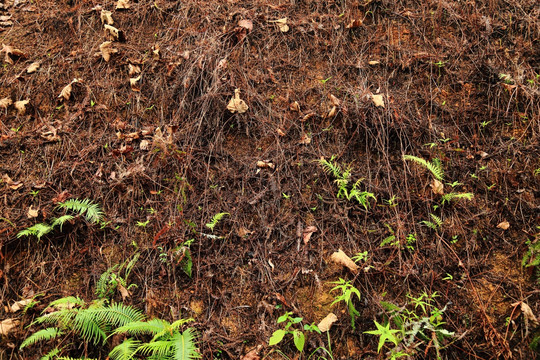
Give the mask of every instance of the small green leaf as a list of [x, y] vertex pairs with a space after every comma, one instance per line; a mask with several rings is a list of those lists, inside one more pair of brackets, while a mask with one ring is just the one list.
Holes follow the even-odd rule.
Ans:
[[281, 329], [277, 330], [272, 334], [272, 335], [269, 341], [269, 346], [272, 346], [277, 344], [281, 342], [283, 338], [286, 334], [287, 332]]
[[299, 352], [302, 352], [305, 344], [305, 337], [304, 333], [298, 330], [295, 330], [293, 333], [295, 345]]
[[278, 318], [277, 322], [278, 324], [283, 322], [287, 320], [290, 314], [291, 313], [287, 313], [283, 315]]

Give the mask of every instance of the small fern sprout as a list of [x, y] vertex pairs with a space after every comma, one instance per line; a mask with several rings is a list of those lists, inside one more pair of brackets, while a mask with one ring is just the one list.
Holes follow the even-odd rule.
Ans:
[[17, 238], [19, 238], [23, 236], [36, 236], [39, 241], [44, 235], [45, 235], [51, 232], [54, 228], [53, 226], [43, 223], [38, 223], [26, 229], [21, 231], [17, 234]]
[[431, 162], [425, 160], [425, 159], [411, 155], [403, 155], [403, 160], [412, 161], [422, 166], [430, 171], [436, 180], [443, 181], [444, 175], [444, 171], [441, 164], [440, 159], [436, 158]]
[[446, 202], [450, 203], [452, 201], [457, 201], [462, 199], [469, 200], [469, 201], [473, 199], [474, 195], [473, 193], [456, 193], [452, 192], [442, 196], [441, 201], [442, 199], [442, 204], [443, 206]]
[[84, 217], [89, 223], [97, 224], [102, 221], [104, 213], [99, 206], [99, 204], [94, 203], [89, 199], [81, 199], [83, 200], [75, 199], [70, 199], [63, 202], [58, 203], [57, 208], [64, 209], [71, 211], [79, 215]]
[[210, 222], [205, 225], [208, 228], [212, 231], [213, 231], [215, 227], [219, 222], [221, 219], [227, 215], [231, 215], [227, 212], [222, 212], [220, 213], [216, 213], [218, 214], [214, 215]]

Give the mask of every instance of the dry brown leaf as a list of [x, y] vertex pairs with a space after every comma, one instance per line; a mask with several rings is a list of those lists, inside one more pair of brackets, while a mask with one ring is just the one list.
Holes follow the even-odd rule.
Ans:
[[283, 137], [287, 135], [286, 134], [281, 128], [277, 128], [276, 131], [277, 132], [279, 136]]
[[19, 115], [24, 115], [26, 112], [26, 107], [29, 103], [29, 100], [19, 100], [21, 101], [16, 101], [14, 104], [14, 106], [17, 110]]
[[248, 229], [244, 227], [240, 227], [237, 231], [237, 235], [241, 238], [245, 238], [244, 237], [249, 235], [253, 233], [253, 231], [251, 231]]
[[331, 118], [335, 117], [335, 116], [337, 113], [337, 107], [335, 106], [333, 106], [330, 110], [326, 116], [326, 118]]
[[27, 212], [27, 217], [30, 218], [34, 218], [38, 217], [39, 213], [39, 209], [34, 209], [33, 206], [30, 206]]
[[31, 64], [30, 64], [26, 71], [29, 74], [31, 74], [37, 71], [40, 67], [40, 62], [35, 62]]
[[372, 95], [372, 100], [375, 106], [380, 107], [385, 107], [384, 98], [383, 100], [383, 95], [379, 94], [380, 95]]
[[504, 229], [502, 230], [507, 230], [510, 226], [509, 222], [508, 221], [504, 221], [500, 223], [497, 226], [497, 228]]
[[61, 92], [58, 98], [62, 98], [64, 100], [69, 100], [70, 96], [71, 98], [72, 87], [73, 83], [79, 82], [79, 79], [74, 79], [74, 80], [64, 87]]
[[338, 319], [336, 315], [332, 313], [329, 313], [317, 326], [321, 332], [325, 332], [329, 330], [334, 322], [336, 322]]
[[296, 101], [294, 101], [294, 102], [290, 104], [290, 109], [291, 111], [300, 112], [300, 107], [298, 102]]
[[121, 33], [120, 30], [114, 27], [107, 24], [105, 24], [104, 27], [107, 32], [116, 40], [120, 40]]
[[118, 283], [118, 289], [122, 297], [123, 302], [124, 301], [131, 296], [129, 292], [122, 284]]
[[128, 72], [129, 76], [133, 76], [141, 73], [141, 69], [140, 66], [136, 65], [134, 65], [130, 63], [129, 65], [128, 63]]
[[139, 82], [141, 78], [141, 75], [137, 76], [139, 77], [134, 78], [130, 78], [130, 83], [132, 90], [136, 92], [140, 92], [141, 90], [141, 88]]
[[154, 60], [159, 60], [161, 56], [160, 52], [160, 48], [159, 44], [155, 44], [152, 48], [152, 56]]
[[351, 22], [346, 25], [347, 30], [348, 29], [352, 29], [357, 28], [363, 25], [363, 21], [360, 19], [352, 19]]
[[100, 51], [104, 60], [107, 62], [111, 59], [111, 54], [117, 53], [118, 51], [117, 49], [112, 47], [113, 42], [109, 41], [104, 41], [99, 47]]
[[112, 13], [113, 12], [102, 9], [104, 10], [101, 10], [101, 13], [100, 16], [102, 24], [113, 25], [114, 21], [112, 17]]
[[301, 138], [298, 143], [302, 145], [306, 145], [310, 144], [312, 139], [311, 138], [308, 134], [304, 133], [303, 133]]
[[20, 322], [21, 321], [11, 318], [4, 320], [0, 322], [0, 335], [5, 336], [6, 336], [16, 328], [17, 328]]
[[368, 64], [372, 66], [380, 64], [380, 62], [375, 60], [371, 60], [373, 61], [369, 61]]
[[262, 160], [258, 161], [257, 162], [257, 167], [262, 168], [266, 168], [275, 169], [275, 165], [271, 162], [268, 160]]
[[247, 32], [249, 32], [253, 30], [253, 24], [251, 20], [241, 20], [238, 22], [238, 26], [242, 28], [247, 30]]
[[235, 89], [235, 93], [234, 95], [229, 102], [227, 106], [227, 109], [232, 113], [238, 112], [239, 114], [244, 113], [248, 110], [249, 107], [247, 105], [244, 100], [240, 99], [240, 91], [239, 89]]
[[149, 141], [147, 140], [143, 140], [141, 141], [139, 146], [141, 150], [148, 150], [150, 145]]
[[16, 302], [9, 307], [9, 311], [13, 313], [19, 311], [23, 309], [34, 300], [30, 298], [30, 299], [21, 300]]
[[287, 18], [282, 18], [282, 19], [267, 21], [270, 23], [274, 23], [279, 27], [280, 31], [284, 33], [289, 31], [289, 27], [287, 24]]
[[521, 302], [521, 310], [524, 316], [527, 320], [532, 322], [534, 326], [538, 326], [539, 324], [537, 317], [534, 314], [532, 310], [529, 306], [529, 305], [524, 302]]
[[16, 190], [23, 186], [23, 183], [18, 181], [13, 181], [7, 174], [3, 174], [5, 175], [2, 175], [2, 180], [10, 189], [15, 190]]
[[329, 98], [333, 106], [340, 107], [341, 105], [341, 100], [338, 99], [338, 98], [331, 94], [329, 94]]
[[260, 355], [259, 357], [258, 353], [262, 348], [262, 346], [260, 345], [256, 347], [258, 348], [253, 349], [246, 354], [246, 355], [241, 358], [241, 360], [260, 360]]
[[433, 180], [430, 185], [434, 194], [438, 194], [443, 195], [444, 193], [444, 187], [443, 183], [436, 179], [433, 179]]
[[346, 267], [354, 273], [357, 273], [359, 269], [355, 262], [340, 249], [338, 252], [334, 252], [331, 256], [331, 260]]
[[14, 64], [14, 60], [16, 60], [20, 58], [26, 58], [26, 54], [20, 50], [8, 45], [2, 44], [2, 48], [0, 52], [5, 52], [5, 62], [6, 62], [10, 64]]
[[317, 231], [318, 230], [317, 227], [313, 226], [307, 226], [303, 231], [303, 241], [306, 246], [308, 243], [313, 233]]
[[130, 7], [129, 0], [118, 0], [116, 5], [116, 9], [121, 10], [125, 9], [129, 9]]
[[0, 108], [7, 109], [13, 102], [11, 98], [7, 97], [6, 98], [0, 99]]

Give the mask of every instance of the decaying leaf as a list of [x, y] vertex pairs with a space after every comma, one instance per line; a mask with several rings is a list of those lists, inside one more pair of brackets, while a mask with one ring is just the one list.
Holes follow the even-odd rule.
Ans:
[[357, 273], [359, 269], [355, 262], [340, 249], [338, 252], [334, 252], [331, 256], [331, 260], [346, 267], [354, 273]]
[[241, 358], [241, 360], [260, 360], [260, 356], [258, 354], [262, 347], [261, 345], [260, 345], [253, 349], [246, 354], [246, 355]]
[[232, 113], [238, 112], [240, 114], [245, 113], [248, 109], [249, 108], [245, 102], [244, 100], [240, 99], [240, 91], [239, 89], [235, 89], [235, 93], [234, 95], [229, 102], [227, 106], [227, 109]]
[[291, 111], [300, 112], [300, 107], [298, 102], [296, 101], [294, 101], [294, 102], [290, 104], [290, 109]]
[[7, 97], [6, 98], [0, 99], [0, 108], [5, 109], [7, 109], [13, 102], [11, 98]]
[[430, 185], [434, 194], [438, 194], [443, 195], [444, 193], [444, 187], [443, 183], [436, 179], [433, 179], [433, 180]]
[[111, 59], [111, 54], [117, 53], [118, 51], [117, 49], [112, 47], [112, 42], [110, 41], [106, 41], [101, 44], [100, 44], [99, 48], [102, 56], [105, 61], [107, 62]]
[[361, 19], [354, 19], [350, 21], [346, 26], [347, 29], [354, 29], [359, 27], [362, 26], [363, 22]]
[[328, 94], [329, 98], [333, 106], [338, 107], [342, 106], [341, 105], [341, 100], [340, 100], [335, 96], [331, 94]]
[[19, 326], [20, 321], [16, 319], [10, 318], [9, 318], [0, 322], [0, 335], [5, 336], [6, 336], [16, 328]]
[[238, 22], [238, 26], [242, 28], [247, 30], [247, 32], [249, 32], [253, 30], [253, 24], [251, 20], [241, 20]]
[[102, 9], [104, 10], [101, 10], [101, 14], [100, 15], [101, 21], [103, 24], [112, 25], [114, 24], [114, 21], [112, 17], [112, 13], [113, 12]]
[[286, 136], [286, 134], [281, 128], [277, 128], [276, 131], [278, 135], [282, 137]]
[[378, 107], [385, 107], [384, 98], [383, 100], [383, 95], [379, 94], [378, 95], [374, 95], [370, 96], [372, 97], [373, 104]]
[[73, 83], [79, 82], [79, 79], [74, 79], [74, 80], [64, 87], [61, 92], [58, 98], [62, 98], [64, 100], [69, 100], [70, 96], [71, 98], [72, 87]]
[[13, 181], [7, 174], [3, 174], [5, 175], [2, 175], [2, 180], [10, 189], [15, 190], [16, 190], [23, 186], [23, 183], [18, 181]]
[[141, 73], [141, 69], [139, 65], [135, 65], [130, 63], [128, 65], [128, 72], [129, 76], [133, 76]]
[[14, 25], [13, 24], [12, 20], [11, 22], [12, 15], [3, 15], [5, 16], [0, 16], [0, 26], [5, 27]]
[[282, 19], [267, 21], [270, 23], [274, 23], [279, 27], [280, 31], [284, 33], [289, 31], [289, 27], [287, 24], [287, 18], [282, 18]]
[[30, 298], [31, 299], [28, 299], [17, 301], [9, 307], [9, 311], [13, 313], [19, 311], [23, 309], [34, 300]]
[[368, 64], [372, 66], [374, 66], [380, 64], [380, 61], [372, 60], [373, 61], [369, 61]]
[[148, 150], [150, 145], [149, 141], [147, 140], [143, 140], [141, 141], [139, 146], [141, 150]]
[[160, 49], [160, 48], [159, 44], [155, 44], [152, 48], [152, 56], [154, 60], [159, 60], [161, 56]]
[[330, 110], [326, 116], [326, 118], [330, 118], [328, 119], [335, 117], [337, 113], [337, 107], [335, 106], [333, 106]]
[[140, 92], [141, 90], [141, 88], [139, 82], [141, 78], [141, 75], [137, 76], [139, 77], [134, 78], [130, 78], [130, 83], [132, 90], [136, 92]]
[[115, 39], [113, 40], [120, 40], [121, 38], [121, 31], [115, 27], [111, 26], [112, 25], [105, 24], [104, 27], [107, 32]]
[[504, 229], [502, 230], [507, 230], [510, 226], [509, 222], [508, 221], [504, 221], [500, 223], [497, 226], [497, 228]]
[[30, 206], [27, 212], [27, 217], [30, 218], [34, 218], [38, 217], [39, 213], [39, 209], [36, 209], [32, 207], [34, 206]]
[[529, 305], [522, 301], [518, 301], [520, 302], [513, 303], [512, 306], [515, 307], [519, 305], [521, 309], [523, 315], [526, 320], [531, 322], [534, 326], [538, 326], [539, 324], [537, 317], [534, 314], [532, 310], [529, 306]]
[[268, 160], [259, 160], [261, 161], [257, 161], [257, 167], [262, 168], [266, 168], [275, 169], [275, 165], [271, 162]]
[[21, 101], [17, 101], [13, 104], [16, 109], [19, 115], [24, 115], [26, 112], [26, 107], [29, 103], [29, 100], [19, 100]]
[[240, 227], [237, 231], [237, 235], [241, 238], [243, 238], [253, 233], [253, 231], [251, 231], [248, 229], [244, 227]]
[[318, 230], [317, 227], [313, 226], [308, 226], [303, 230], [303, 234], [302, 235], [304, 244], [307, 245], [313, 233], [317, 231]]
[[40, 62], [35, 62], [31, 64], [30, 64], [27, 69], [26, 72], [29, 74], [31, 74], [35, 72], [39, 69], [40, 65]]
[[338, 320], [337, 316], [333, 313], [329, 313], [317, 326], [321, 332], [325, 332], [329, 330], [331, 328], [332, 324]]
[[301, 138], [298, 143], [302, 145], [306, 145], [310, 144], [312, 139], [311, 138], [308, 134], [304, 133], [303, 133]]
[[129, 9], [130, 7], [130, 5], [129, 0], [118, 0], [116, 5], [116, 9], [121, 10], [125, 9]]
[[123, 285], [119, 283], [118, 285], [118, 289], [122, 297], [123, 302], [124, 301], [131, 296], [129, 292]]
[[9, 63], [10, 64], [14, 64], [14, 61], [20, 58], [25, 58], [27, 57], [25, 53], [18, 49], [13, 48], [13, 47], [8, 45], [2, 44], [2, 48], [0, 52], [5, 52], [5, 62]]

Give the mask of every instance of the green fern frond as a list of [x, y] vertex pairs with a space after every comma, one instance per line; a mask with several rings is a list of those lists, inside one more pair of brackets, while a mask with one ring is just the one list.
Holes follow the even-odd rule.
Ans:
[[92, 316], [96, 318], [99, 322], [103, 322], [109, 326], [114, 327], [120, 327], [135, 321], [141, 321], [145, 318], [141, 311], [137, 309], [130, 306], [119, 303], [114, 303], [110, 305], [105, 307], [89, 308], [84, 311], [87, 312]]
[[174, 360], [189, 360], [196, 359], [201, 357], [197, 351], [196, 342], [196, 334], [193, 328], [188, 328], [182, 333], [176, 332], [172, 339], [171, 339], [174, 345]]
[[57, 208], [65, 209], [73, 212], [85, 217], [85, 219], [91, 223], [98, 224], [102, 219], [104, 214], [98, 204], [94, 203], [89, 199], [81, 199], [83, 200], [75, 199], [70, 199], [63, 202], [58, 203]]
[[39, 317], [34, 320], [33, 324], [57, 325], [58, 326], [65, 329], [69, 328], [71, 324], [79, 309], [63, 309], [50, 313], [48, 313]]
[[78, 297], [70, 296], [66, 296], [68, 297], [61, 298], [51, 302], [48, 306], [48, 308], [54, 308], [52, 307], [59, 309], [70, 308], [74, 306], [82, 306], [86, 305], [86, 302]]
[[322, 158], [316, 161], [323, 167], [323, 169], [326, 173], [331, 174], [336, 178], [342, 178], [342, 175], [343, 171], [341, 167], [338, 163], [334, 161], [335, 159], [335, 155], [332, 155], [330, 159], [331, 160], [327, 160]]
[[473, 193], [455, 193], [454, 192], [443, 195], [441, 199], [443, 206], [446, 202], [450, 203], [453, 200], [458, 200], [462, 199], [471, 200], [473, 199], [474, 195]]
[[185, 324], [189, 322], [191, 322], [195, 320], [192, 318], [188, 318], [186, 319], [181, 319], [177, 320], [170, 325], [171, 329], [177, 330]]
[[60, 231], [62, 231], [62, 227], [65, 222], [70, 221], [75, 218], [71, 215], [64, 215], [60, 217], [55, 219], [54, 220], [51, 225], [53, 227], [60, 226]]
[[84, 341], [93, 343], [95, 345], [102, 343], [105, 343], [106, 337], [105, 328], [106, 330], [106, 323], [99, 315], [97, 311], [92, 311], [89, 309], [86, 309], [79, 311], [73, 320], [73, 330], [79, 334]]
[[100, 299], [108, 297], [111, 292], [111, 278], [114, 272], [119, 266], [119, 264], [116, 264], [105, 271], [100, 277], [96, 283], [95, 293]]
[[432, 214], [430, 214], [430, 215], [433, 220], [437, 225], [439, 227], [441, 227], [443, 225], [443, 221], [439, 216]]
[[17, 238], [19, 238], [23, 236], [35, 236], [40, 240], [42, 236], [43, 236], [49, 233], [53, 230], [53, 226], [43, 223], [38, 223], [26, 229], [21, 231], [17, 234]]
[[359, 191], [353, 188], [347, 196], [348, 200], [354, 199], [360, 204], [367, 210], [370, 206], [369, 199], [371, 198], [375, 200], [376, 200], [376, 198], [373, 193], [372, 193], [365, 191]]
[[172, 356], [173, 348], [174, 344], [169, 340], [161, 340], [159, 341], [154, 341], [144, 344], [137, 349], [137, 352], [143, 355], [147, 355], [159, 358], [168, 357]]
[[215, 215], [213, 217], [210, 222], [205, 225], [208, 228], [213, 231], [214, 229], [214, 228], [223, 217], [227, 215], [231, 215], [227, 212], [221, 212], [223, 213], [218, 213]]
[[24, 340], [22, 344], [20, 345], [20, 349], [23, 349], [24, 347], [32, 345], [38, 342], [49, 340], [57, 337], [63, 334], [63, 332], [60, 328], [52, 327], [50, 328], [43, 329], [36, 332]]
[[57, 347], [56, 347], [40, 358], [40, 360], [52, 360], [57, 357], [58, 354], [60, 353], [61, 349], [60, 349]]
[[167, 330], [172, 329], [170, 325], [167, 321], [160, 319], [154, 319], [147, 321], [138, 321], [129, 323], [116, 329], [113, 334], [123, 333], [127, 333], [134, 336], [139, 335], [146, 334], [155, 335]]
[[90, 358], [85, 358], [87, 357], [80, 358], [64, 357], [58, 357], [57, 360], [96, 360], [98, 359]]
[[136, 352], [138, 347], [140, 346], [141, 342], [137, 340], [129, 338], [125, 340], [120, 344], [113, 348], [109, 354], [109, 358], [112, 360], [131, 360]]
[[444, 171], [441, 164], [440, 160], [436, 158], [431, 162], [425, 160], [425, 159], [411, 155], [403, 155], [403, 159], [415, 162], [420, 165], [429, 170], [436, 179], [443, 182], [444, 175]]

